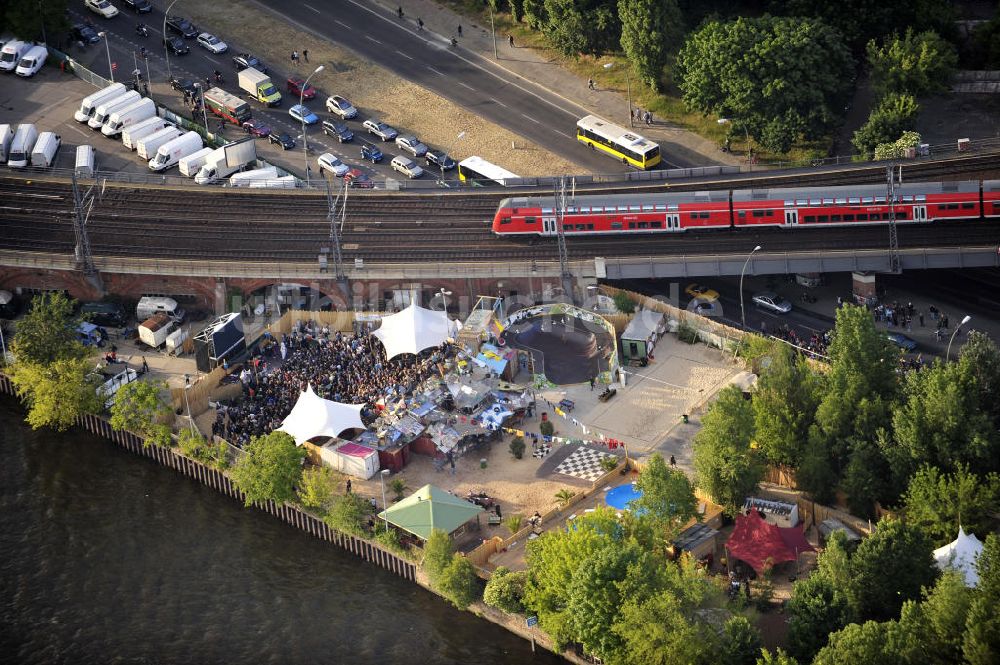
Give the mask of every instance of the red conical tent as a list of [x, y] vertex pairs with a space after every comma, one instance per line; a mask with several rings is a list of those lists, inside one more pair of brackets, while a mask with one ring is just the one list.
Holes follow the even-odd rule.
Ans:
[[731, 556], [741, 560], [751, 566], [760, 575], [768, 564], [773, 565], [789, 561], [794, 561], [799, 553], [813, 549], [805, 538], [801, 529], [797, 527], [781, 528], [765, 522], [757, 510], [751, 510], [749, 514], [737, 516], [735, 529], [725, 545]]

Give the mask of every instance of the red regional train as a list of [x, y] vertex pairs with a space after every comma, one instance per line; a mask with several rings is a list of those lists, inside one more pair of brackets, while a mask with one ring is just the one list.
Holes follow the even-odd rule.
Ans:
[[[750, 227], [816, 227], [882, 224], [889, 220], [886, 186], [858, 185], [852, 186], [694, 192], [585, 195], [568, 198], [564, 218], [564, 233], [571, 234], [675, 233], [690, 230]], [[940, 220], [968, 220], [1000, 217], [1000, 180], [930, 183], [909, 183], [896, 186], [895, 220], [899, 223], [922, 223]], [[493, 221], [493, 232], [498, 235], [555, 235], [557, 231], [556, 199], [552, 196], [507, 198], [501, 201]]]

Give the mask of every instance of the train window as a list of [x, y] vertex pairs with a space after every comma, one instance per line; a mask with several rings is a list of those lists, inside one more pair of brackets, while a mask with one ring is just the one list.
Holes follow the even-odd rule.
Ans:
[[653, 221], [649, 223], [649, 227], [652, 228], [657, 229], [662, 228], [662, 226], [661, 222], [657, 221]]
[[831, 215], [830, 217], [830, 221], [833, 222], [838, 222], [842, 221], [841, 215]]
[[629, 208], [629, 206], [621, 205], [617, 207], [617, 211], [620, 212], [628, 212]]
[[804, 206], [809, 205], [809, 201], [806, 199], [796, 199], [795, 204], [795, 205], [800, 206]]
[[620, 222], [612, 222], [611, 225], [611, 229], [614, 230], [618, 230], [622, 229], [622, 223]]
[[549, 215], [553, 214], [553, 209], [551, 208], [547, 208], [543, 207], [541, 210], [541, 214], [545, 215]]
[[948, 209], [946, 208], [948, 207], [944, 204], [939, 204], [938, 206], [937, 204], [937, 209], [940, 211]]
[[766, 212], [767, 211], [759, 210], [755, 210], [751, 213], [753, 217], [758, 218], [765, 216]]
[[591, 212], [591, 207], [587, 206], [583, 206], [580, 208], [580, 212], [584, 213], [588, 213]]
[[[678, 211], [680, 207], [676, 204], [670, 204], [667, 206], [667, 210], [672, 211]], [[662, 210], [661, 206], [657, 205], [657, 210]]]
[[859, 197], [849, 197], [848, 200], [849, 204], [860, 204], [860, 201], [861, 202]]
[[[656, 204], [653, 208], [657, 211], [666, 211], [667, 207], [663, 204]], [[673, 209], [676, 209], [676, 206], [673, 206]]]
[[816, 220], [815, 216], [809, 215], [804, 217], [805, 224], [806, 223], [814, 223]]
[[897, 211], [896, 215], [897, 219], [901, 219], [905, 220], [907, 218], [907, 214], [906, 211], [902, 210], [901, 211]]
[[563, 230], [566, 231], [572, 231], [573, 229], [573, 225], [571, 224], [564, 224], [563, 226]]
[[872, 221], [879, 221], [880, 219], [880, 214], [878, 213], [871, 213], [869, 216], [869, 220]]
[[775, 214], [773, 210], [767, 210], [766, 212], [766, 216], [774, 216], [774, 214]]
[[785, 200], [784, 202], [784, 206], [787, 207], [793, 207], [796, 203], [792, 200]]
[[710, 213], [708, 212], [701, 212], [700, 214], [699, 212], [699, 217], [703, 219], [709, 219], [710, 217]]
[[537, 218], [529, 216], [524, 218], [524, 222], [527, 224], [532, 224], [536, 223]]
[[576, 224], [574, 228], [578, 231], [582, 231], [586, 229], [586, 225], [584, 224]]
[[628, 224], [628, 228], [630, 229], [634, 229], [636, 228], [636, 224], [633, 222], [629, 222]]
[[820, 223], [824, 223], [829, 221], [829, 217], [826, 215], [819, 215], [816, 220]]
[[818, 206], [822, 205], [822, 199], [818, 198], [814, 199], [809, 199], [808, 202], [809, 205]]
[[629, 205], [627, 209], [631, 212], [636, 212], [640, 211], [640, 206], [636, 205]]
[[589, 223], [585, 226], [587, 226], [587, 230], [591, 231], [595, 230], [595, 228], [594, 224], [590, 223]]
[[649, 227], [647, 222], [639, 222], [638, 224], [638, 228], [641, 229], [648, 229], [648, 227]]
[[835, 200], [837, 205], [843, 205], [847, 203], [847, 199], [845, 198], [836, 198]]
[[857, 215], [857, 221], [867, 221], [868, 219], [868, 215], [863, 213], [861, 213]]
[[511, 224], [511, 218], [509, 217], [502, 217], [500, 221], [501, 225]]
[[843, 217], [843, 221], [847, 222], [851, 222], [855, 220], [855, 216], [852, 214], [844, 214]]
[[947, 207], [948, 210], [957, 210], [960, 206], [956, 203], [949, 203]]
[[975, 206], [975, 204], [971, 202], [965, 202], [961, 204], [961, 208], [964, 209], [973, 209]]
[[833, 205], [834, 203], [834, 199], [830, 198], [824, 198], [822, 199], [823, 205]]
[[901, 198], [903, 202], [913, 202], [914, 198], [912, 195], [905, 195]]
[[739, 210], [738, 212], [737, 210], [737, 215], [742, 218], [745, 218], [746, 216], [746, 211], [744, 210]]
[[653, 205], [645, 204], [643, 205], [642, 206], [642, 210], [647, 212], [649, 211], [653, 211], [654, 209]]
[[885, 204], [887, 201], [887, 197], [883, 196], [876, 196], [875, 199], [877, 203]]
[[574, 206], [567, 206], [565, 213], [576, 213], [578, 209]]
[[917, 195], [916, 197], [916, 201], [919, 202], [926, 202], [926, 195]]
[[699, 215], [699, 214], [695, 212], [691, 212], [693, 213], [690, 213], [690, 219], [695, 220], [693, 219], [698, 219]]
[[873, 197], [862, 197], [862, 203], [869, 204], [875, 203]]

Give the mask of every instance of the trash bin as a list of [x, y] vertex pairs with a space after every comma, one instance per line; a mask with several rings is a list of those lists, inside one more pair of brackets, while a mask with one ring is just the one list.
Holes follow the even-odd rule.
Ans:
[[486, 469], [487, 467], [487, 459], [485, 458], [481, 458], [480, 463], [480, 468], [482, 469]]
[[683, 413], [682, 418], [683, 423], [688, 424], [689, 422], [689, 416], [688, 414], [684, 414]]

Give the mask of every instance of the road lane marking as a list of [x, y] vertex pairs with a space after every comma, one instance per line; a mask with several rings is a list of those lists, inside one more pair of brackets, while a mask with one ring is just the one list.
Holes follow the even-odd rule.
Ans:
[[522, 113], [521, 116], [537, 124], [541, 124], [538, 120], [526, 114]]
[[402, 52], [397, 50], [396, 53], [410, 60], [414, 60], [412, 59], [414, 58]]
[[318, 14], [321, 14], [320, 10], [317, 9], [307, 4], [303, 3], [303, 7], [304, 6], [309, 9]]
[[433, 67], [432, 67], [428, 65], [427, 68], [436, 74], [440, 76], [444, 76], [444, 74]]
[[336, 23], [341, 26], [350, 30], [353, 29], [348, 25], [339, 20], [335, 19], [335, 23]]
[[500, 101], [495, 98], [490, 98], [493, 102], [503, 107], [508, 108], [507, 105]]
[[475, 88], [461, 81], [457, 81], [458, 84], [470, 90], [476, 91], [475, 90]]
[[381, 41], [372, 37], [368, 35], [365, 35], [366, 39], [380, 45], [383, 43]]

